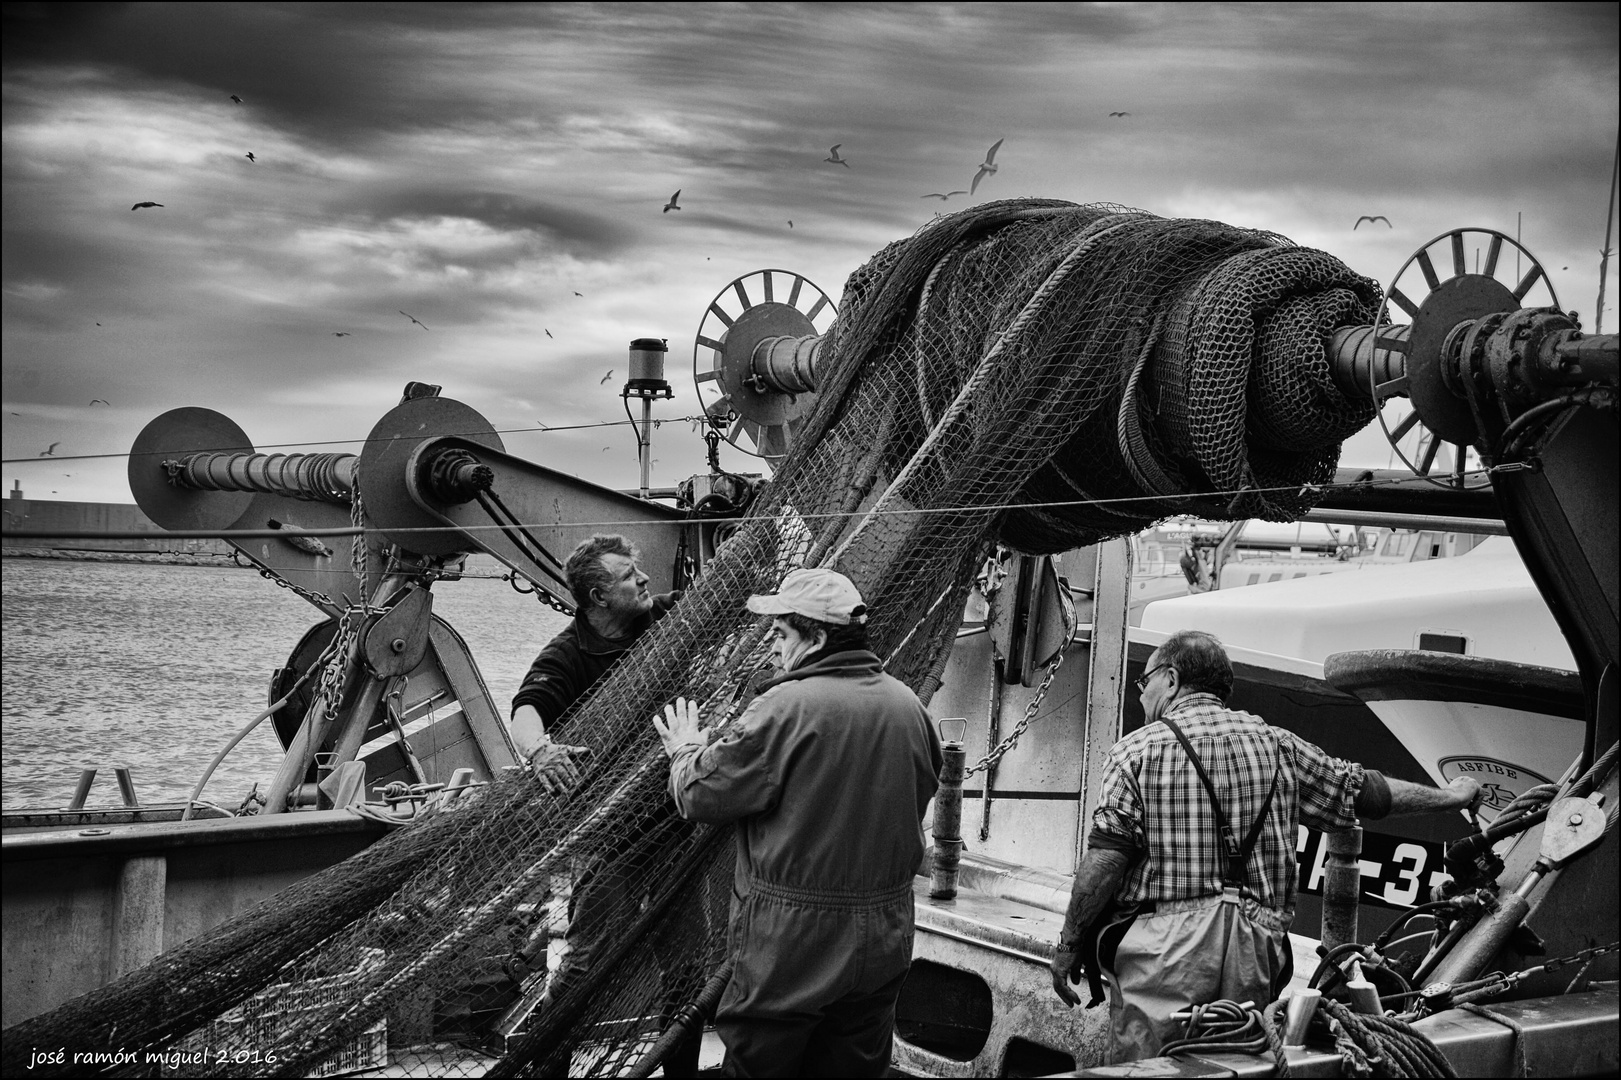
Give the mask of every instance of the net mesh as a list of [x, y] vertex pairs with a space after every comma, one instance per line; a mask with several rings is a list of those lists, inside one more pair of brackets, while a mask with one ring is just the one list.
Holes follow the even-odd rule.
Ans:
[[[1269, 234], [1208, 221], [1170, 220], [1116, 206], [1015, 199], [943, 217], [878, 253], [848, 279], [814, 410], [769, 488], [675, 608], [572, 710], [571, 739], [594, 750], [584, 783], [557, 799], [520, 775], [497, 780], [460, 806], [439, 811], [114, 983], [6, 1031], [5, 1064], [20, 1073], [31, 1047], [70, 1045], [170, 1053], [170, 1066], [114, 1064], [91, 1071], [300, 1076], [357, 1066], [387, 1042], [399, 1064], [427, 1075], [612, 1075], [629, 1069], [723, 960], [732, 864], [731, 831], [679, 821], [666, 792], [667, 765], [648, 717], [677, 695], [701, 700], [706, 721], [721, 725], [739, 713], [766, 658], [765, 626], [742, 603], [802, 565], [834, 566], [852, 578], [870, 605], [869, 639], [889, 670], [927, 701], [937, 687], [975, 571], [997, 542], [1029, 554], [1050, 553], [1138, 530], [1173, 513], [1293, 520], [1312, 506], [1315, 485], [1331, 480], [1343, 439], [1373, 419], [1372, 405], [1343, 397], [1330, 375], [1324, 342], [1336, 327], [1371, 322], [1379, 288], [1329, 256]], [[494, 1022], [539, 976], [548, 943], [562, 934], [569, 892], [585, 896], [608, 930], [585, 975], [507, 1035]]]

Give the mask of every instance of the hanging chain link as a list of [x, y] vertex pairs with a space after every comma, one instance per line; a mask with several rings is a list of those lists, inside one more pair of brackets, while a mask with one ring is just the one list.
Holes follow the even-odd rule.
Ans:
[[347, 659], [357, 633], [353, 626], [351, 616], [358, 609], [347, 606], [339, 615], [337, 630], [327, 650], [316, 662], [325, 664], [316, 691], [317, 699], [325, 701], [323, 724], [330, 732], [331, 725], [340, 709], [344, 677], [348, 666]]
[[[351, 569], [359, 582], [359, 594], [362, 605], [369, 604], [369, 584], [368, 580], [369, 548], [364, 531], [352, 537]], [[360, 483], [360, 466], [358, 460], [353, 463], [350, 498], [350, 522], [352, 527], [363, 530], [365, 526], [365, 516]]]
[[273, 582], [280, 587], [285, 588], [318, 607], [330, 609], [340, 606], [326, 594], [307, 589], [283, 577], [270, 568], [261, 566], [258, 571], [262, 577]]
[[1034, 719], [1076, 635], [1077, 625], [1071, 628], [1062, 645], [1048, 665], [1035, 694], [1027, 706], [1023, 715], [1008, 736], [976, 763], [964, 772], [964, 779], [999, 763], [1002, 757], [1012, 749]]

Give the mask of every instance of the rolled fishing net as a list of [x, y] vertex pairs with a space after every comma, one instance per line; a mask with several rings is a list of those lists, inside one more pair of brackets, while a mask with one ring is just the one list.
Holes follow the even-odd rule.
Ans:
[[[21, 1076], [30, 1048], [68, 1044], [170, 1053], [172, 1066], [109, 1065], [100, 1072], [299, 1076], [365, 1065], [390, 1050], [398, 1066], [427, 1075], [614, 1075], [630, 1070], [724, 961], [733, 854], [730, 830], [681, 822], [666, 792], [667, 764], [649, 718], [677, 695], [701, 700], [707, 723], [724, 725], [741, 711], [766, 661], [766, 622], [745, 611], [746, 596], [773, 590], [791, 568], [832, 565], [852, 578], [868, 601], [873, 651], [926, 702], [937, 687], [975, 572], [998, 543], [1028, 554], [1050, 553], [1140, 530], [1170, 514], [1298, 519], [1333, 475], [1341, 441], [1373, 419], [1371, 404], [1342, 396], [1330, 374], [1325, 342], [1336, 327], [1372, 322], [1379, 288], [1329, 256], [1269, 234], [1207, 221], [1166, 219], [1116, 206], [1015, 199], [943, 217], [883, 250], [850, 277], [822, 367], [817, 403], [774, 480], [677, 606], [573, 709], [569, 738], [593, 750], [584, 784], [560, 799], [512, 773], [107, 986], [5, 1032], [6, 1071]], [[592, 882], [609, 943], [556, 999], [515, 1026], [497, 1021], [540, 981], [546, 950]]]

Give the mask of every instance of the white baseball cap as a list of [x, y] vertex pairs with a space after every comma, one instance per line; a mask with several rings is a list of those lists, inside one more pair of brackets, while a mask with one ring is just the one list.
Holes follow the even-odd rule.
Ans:
[[859, 592], [848, 577], [829, 569], [794, 569], [785, 578], [775, 594], [750, 596], [747, 601], [748, 611], [764, 615], [780, 615], [793, 612], [821, 622], [837, 625], [865, 622], [865, 605]]

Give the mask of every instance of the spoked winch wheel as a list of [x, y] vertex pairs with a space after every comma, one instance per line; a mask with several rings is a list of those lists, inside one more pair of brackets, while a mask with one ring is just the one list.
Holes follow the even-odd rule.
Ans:
[[793, 437], [816, 400], [815, 392], [786, 393], [766, 385], [754, 370], [754, 348], [767, 338], [825, 334], [838, 312], [829, 295], [802, 275], [782, 269], [763, 269], [741, 276], [722, 289], [708, 306], [696, 334], [693, 363], [694, 379], [697, 396], [711, 422], [721, 426], [728, 442], [744, 452], [774, 463], [786, 456]]
[[[1438, 486], [1461, 489], [1489, 486], [1490, 479], [1473, 444], [1477, 428], [1467, 403], [1446, 387], [1440, 359], [1445, 338], [1458, 323], [1525, 308], [1559, 305], [1546, 269], [1515, 239], [1492, 229], [1462, 228], [1440, 235], [1410, 255], [1384, 293], [1375, 319], [1374, 362], [1367, 366], [1379, 422], [1393, 451], [1414, 474]], [[1387, 325], [1394, 307], [1412, 320], [1408, 328]], [[1404, 374], [1380, 381], [1394, 367]], [[1423, 299], [1415, 304], [1416, 287], [1423, 286]], [[1390, 333], [1407, 329], [1405, 338]]]

